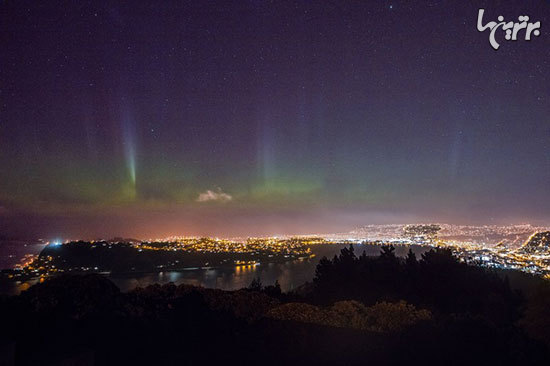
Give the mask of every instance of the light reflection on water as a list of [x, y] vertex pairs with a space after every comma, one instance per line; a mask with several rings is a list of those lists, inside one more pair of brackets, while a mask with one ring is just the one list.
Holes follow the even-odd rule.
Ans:
[[[223, 268], [199, 269], [180, 271], [168, 271], [156, 273], [148, 273], [117, 275], [112, 275], [108, 277], [123, 291], [128, 291], [138, 287], [145, 287], [156, 283], [165, 284], [172, 282], [177, 285], [184, 284], [227, 290], [234, 290], [249, 286], [255, 278], [260, 278], [263, 285], [271, 285], [278, 281], [283, 291], [291, 290], [313, 279], [317, 263], [324, 256], [331, 258], [348, 245], [335, 244], [331, 245], [321, 245], [311, 246], [312, 251], [315, 255], [314, 259], [298, 260], [281, 263], [271, 263]], [[380, 251], [380, 245], [366, 245], [358, 244], [354, 246], [356, 255], [360, 255], [364, 251], [369, 255], [378, 255]], [[21, 283], [16, 283], [9, 289], [0, 291], [9, 294], [17, 294], [39, 281], [32, 280]], [[411, 246], [418, 258], [430, 248], [425, 247]], [[404, 246], [396, 246], [396, 255], [405, 256], [410, 247]]]
[[155, 283], [164, 284], [172, 282], [177, 285], [184, 284], [229, 290], [239, 289], [248, 286], [255, 278], [259, 278], [264, 285], [270, 285], [274, 283], [278, 280], [283, 290], [290, 290], [312, 279], [318, 258], [309, 260], [288, 262], [282, 263], [273, 263], [256, 265], [240, 266], [228, 268], [216, 268], [200, 270], [163, 272], [159, 273], [149, 273], [138, 276], [133, 275], [125, 276], [111, 276], [111, 280], [123, 291], [126, 291], [136, 287], [145, 287]]
[[41, 251], [47, 245], [43, 243], [28, 242], [24, 241], [18, 241], [12, 240], [10, 241], [0, 240], [0, 269], [4, 269], [13, 268], [15, 265], [20, 263], [22, 258], [27, 254], [38, 255]]
[[[137, 287], [145, 287], [155, 283], [164, 284], [172, 282], [177, 285], [184, 284], [229, 290], [234, 290], [249, 286], [255, 278], [260, 278], [263, 285], [271, 285], [278, 281], [283, 291], [291, 290], [313, 279], [315, 272], [316, 265], [323, 256], [330, 258], [339, 253], [341, 249], [348, 245], [334, 245], [312, 246], [312, 252], [316, 255], [313, 259], [291, 261], [282, 263], [271, 263], [256, 265], [238, 266], [234, 267], [171, 272], [151, 273], [136, 275], [132, 274], [125, 276], [111, 276], [111, 280], [123, 291], [127, 291]], [[378, 255], [381, 247], [377, 245], [359, 245], [354, 245], [355, 253], [359, 256], [364, 250], [369, 255]], [[399, 256], [405, 256], [409, 247], [403, 246], [398, 246], [395, 253]], [[430, 248], [413, 246], [413, 250], [418, 257]]]

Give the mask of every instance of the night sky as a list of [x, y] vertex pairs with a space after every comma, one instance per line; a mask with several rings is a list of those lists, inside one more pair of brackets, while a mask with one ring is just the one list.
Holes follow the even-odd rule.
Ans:
[[[345, 231], [362, 224], [431, 221], [455, 223], [550, 223], [550, 1], [542, 1], [201, 1], [138, 1], [114, 2], [1, 1], [0, 10], [0, 236], [82, 238], [119, 235], [143, 237], [177, 234], [246, 235]], [[541, 35], [530, 41], [505, 42], [503, 31], [496, 33], [501, 46], [497, 52], [489, 45], [489, 33], [476, 30], [478, 8], [486, 8], [485, 21], [529, 15], [532, 21], [541, 21]]]

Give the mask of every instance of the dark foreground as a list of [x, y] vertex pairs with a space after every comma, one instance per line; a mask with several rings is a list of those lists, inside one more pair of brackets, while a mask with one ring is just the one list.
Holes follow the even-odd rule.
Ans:
[[302, 364], [371, 364], [375, 365], [430, 364], [462, 365], [466, 364], [525, 365], [547, 364], [549, 360], [550, 330], [550, 286], [546, 280], [515, 272], [505, 275], [458, 263], [447, 250], [430, 250], [418, 261], [412, 253], [405, 259], [396, 258], [391, 247], [383, 247], [380, 257], [357, 256], [348, 248], [332, 260], [322, 259], [313, 282], [292, 293], [282, 293], [277, 285], [264, 286], [256, 280], [249, 288], [232, 292], [181, 285], [156, 285], [122, 294], [110, 280], [99, 275], [61, 276], [34, 286], [20, 295], [0, 299], [0, 364], [33, 365], [108, 365], [265, 364], [269, 365]]

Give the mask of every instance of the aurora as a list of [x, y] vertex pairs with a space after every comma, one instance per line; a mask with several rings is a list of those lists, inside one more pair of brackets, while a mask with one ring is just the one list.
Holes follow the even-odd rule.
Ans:
[[266, 2], [210, 3], [195, 8], [191, 3], [71, 4], [61, 16], [57, 6], [47, 3], [28, 8], [19, 2], [3, 2], [0, 22], [2, 49], [0, 64], [0, 231], [7, 236], [102, 238], [115, 235], [138, 237], [177, 235], [269, 235], [349, 231], [364, 224], [428, 222], [491, 224], [517, 222], [544, 223], [550, 218], [549, 77], [548, 5], [527, 0], [524, 10], [501, 4], [497, 10], [488, 6], [483, 22], [504, 14], [510, 20], [527, 13], [540, 24], [540, 35], [529, 42], [520, 41], [525, 30], [518, 30], [518, 42], [502, 42], [497, 53], [487, 43], [488, 32], [477, 32], [479, 8], [476, 4], [425, 3], [413, 6], [398, 1], [337, 4], [328, 2], [287, 4]]

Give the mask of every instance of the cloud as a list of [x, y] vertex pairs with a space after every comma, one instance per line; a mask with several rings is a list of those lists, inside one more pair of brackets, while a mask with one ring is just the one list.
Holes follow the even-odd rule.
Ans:
[[222, 191], [220, 187], [216, 191], [208, 190], [204, 192], [199, 194], [198, 198], [195, 200], [198, 202], [208, 202], [212, 201], [225, 202], [231, 201], [233, 198], [232, 196]]

